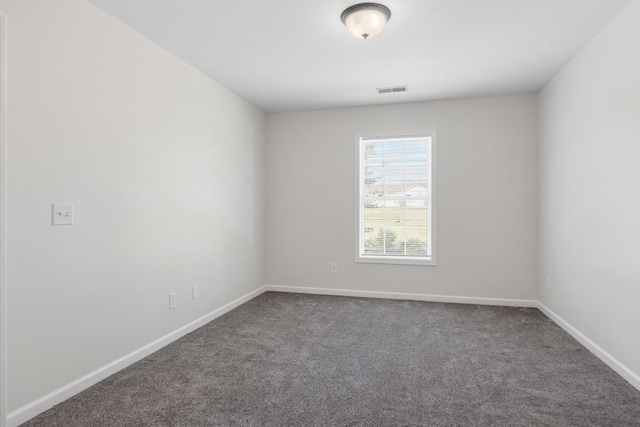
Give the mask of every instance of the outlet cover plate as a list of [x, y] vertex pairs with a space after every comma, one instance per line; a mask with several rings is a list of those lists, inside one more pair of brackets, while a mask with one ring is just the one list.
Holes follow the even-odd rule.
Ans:
[[70, 203], [52, 203], [52, 225], [74, 225], [74, 204]]

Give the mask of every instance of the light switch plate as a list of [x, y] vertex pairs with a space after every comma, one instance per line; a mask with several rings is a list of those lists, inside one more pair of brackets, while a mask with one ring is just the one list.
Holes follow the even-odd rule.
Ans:
[[53, 203], [52, 206], [52, 225], [74, 225], [74, 205], [71, 203]]

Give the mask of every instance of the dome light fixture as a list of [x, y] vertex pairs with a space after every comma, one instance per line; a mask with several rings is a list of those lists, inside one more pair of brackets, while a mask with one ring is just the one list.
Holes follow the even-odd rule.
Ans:
[[358, 38], [367, 39], [375, 36], [381, 32], [384, 26], [389, 20], [391, 16], [391, 11], [384, 5], [376, 3], [361, 3], [352, 6], [344, 10], [340, 17], [342, 21], [352, 35]]

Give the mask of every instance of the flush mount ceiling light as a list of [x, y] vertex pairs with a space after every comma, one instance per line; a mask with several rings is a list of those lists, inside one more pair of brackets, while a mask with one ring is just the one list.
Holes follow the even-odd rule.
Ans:
[[341, 19], [342, 21], [352, 35], [358, 38], [366, 39], [374, 37], [381, 32], [384, 26], [391, 17], [391, 12], [386, 6], [375, 3], [362, 3], [351, 6], [342, 12]]

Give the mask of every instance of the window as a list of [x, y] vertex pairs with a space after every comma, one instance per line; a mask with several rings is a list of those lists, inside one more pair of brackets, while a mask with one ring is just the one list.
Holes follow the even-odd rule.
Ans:
[[388, 137], [376, 136], [358, 136], [358, 213], [357, 254], [356, 261], [385, 263], [435, 265], [435, 246], [434, 172], [435, 131], [428, 131], [405, 136], [397, 135]]

